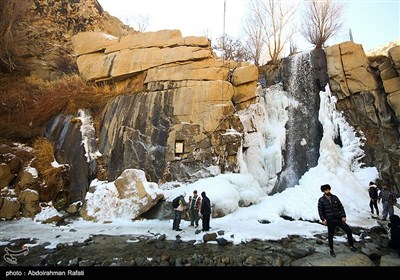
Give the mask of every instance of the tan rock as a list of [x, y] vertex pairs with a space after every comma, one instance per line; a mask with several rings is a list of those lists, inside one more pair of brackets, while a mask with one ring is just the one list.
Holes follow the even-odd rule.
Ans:
[[368, 71], [369, 67], [367, 58], [361, 45], [350, 42], [345, 42], [338, 45], [335, 45], [326, 49], [328, 74], [330, 79], [330, 84], [333, 91], [338, 92], [339, 98], [342, 98], [351, 94], [366, 91], [373, 91], [377, 89], [378, 85], [374, 75]]
[[76, 201], [78, 202], [75, 202], [69, 205], [66, 211], [68, 211], [66, 212], [70, 214], [74, 214], [76, 213], [80, 210], [82, 206], [82, 202], [80, 201]]
[[392, 93], [400, 90], [400, 77], [396, 77], [388, 80], [384, 80], [383, 83], [384, 88], [386, 93], [390, 94]]
[[388, 80], [392, 78], [398, 77], [398, 75], [395, 69], [393, 68], [387, 68], [389, 69], [384, 69], [386, 70], [381, 71], [380, 75], [383, 81], [384, 80]]
[[395, 92], [394, 92], [388, 95], [387, 100], [390, 106], [393, 110], [395, 113], [397, 120], [400, 121], [400, 90]]
[[71, 38], [73, 46], [74, 53], [78, 56], [83, 54], [87, 54], [100, 51], [103, 52], [107, 46], [118, 43], [118, 38], [114, 36], [100, 32], [81, 32]]
[[393, 67], [393, 66], [390, 60], [386, 58], [384, 62], [379, 65], [378, 68], [381, 72], [388, 69], [392, 69]]
[[8, 165], [3, 163], [1, 164], [0, 165], [0, 189], [4, 188], [5, 187], [9, 186], [9, 184], [14, 177], [14, 175], [12, 174], [10, 169]]
[[350, 41], [339, 44], [340, 51], [342, 58], [342, 62], [345, 73], [360, 67], [367, 68], [368, 66], [368, 59], [364, 52], [363, 48], [361, 44], [356, 44]]
[[22, 173], [19, 185], [22, 190], [27, 189], [31, 187], [36, 185], [38, 182], [38, 177], [34, 176], [32, 173], [25, 170]]
[[155, 205], [163, 196], [161, 193], [157, 193], [157, 184], [153, 183], [147, 182], [144, 171], [136, 169], [125, 169], [122, 173], [115, 181], [114, 184], [115, 188], [111, 187], [98, 186], [97, 188], [101, 188], [101, 191], [93, 190], [90, 196], [87, 196], [84, 206], [80, 212], [81, 216], [87, 220], [99, 221], [110, 220], [123, 216], [125, 217], [129, 216], [131, 219], [135, 219]]
[[2, 199], [2, 205], [0, 211], [0, 219], [2, 218], [8, 220], [9, 220], [15, 217], [18, 218], [20, 217], [20, 204], [16, 198], [5, 197], [0, 199]]
[[331, 90], [338, 93], [339, 98], [343, 98], [347, 96], [350, 96], [350, 92], [347, 85], [344, 71], [342, 63], [339, 45], [335, 45], [326, 49], [325, 51], [327, 59], [327, 70], [330, 80], [330, 84]]
[[235, 87], [235, 92], [232, 98], [232, 101], [236, 104], [244, 102], [249, 100], [253, 100], [255, 103], [255, 99], [257, 95], [256, 89], [257, 87], [257, 81], [255, 81], [248, 83], [239, 85]]
[[346, 73], [346, 79], [349, 90], [352, 94], [361, 92], [366, 91], [372, 91], [377, 89], [377, 83], [372, 73], [368, 72], [366, 68], [362, 67], [360, 67], [347, 72]]
[[105, 53], [107, 54], [109, 53], [127, 49], [152, 48], [156, 47], [158, 48], [162, 48], [180, 46], [184, 46], [184, 40], [179, 30], [159, 30], [161, 31], [138, 33], [122, 37], [119, 42], [110, 46], [106, 48]]
[[210, 49], [203, 49], [199, 47], [184, 47], [180, 46], [175, 48], [153, 48], [143, 49], [123, 50], [119, 52], [114, 61], [111, 74], [113, 78], [144, 71], [150, 68], [165, 64], [202, 59], [211, 58], [212, 54]]
[[390, 59], [392, 60], [397, 71], [400, 76], [400, 46], [398, 45], [394, 47], [393, 47], [388, 51]]
[[89, 81], [105, 79], [110, 78], [110, 73], [113, 65], [113, 61], [116, 57], [116, 53], [105, 55], [101, 53], [95, 53], [89, 54], [79, 56], [77, 60], [78, 69], [83, 78]]
[[29, 189], [28, 189], [21, 191], [18, 197], [18, 201], [20, 202], [22, 215], [24, 217], [33, 217], [38, 213], [39, 213], [41, 209], [39, 205], [39, 195], [37, 191]]
[[194, 80], [198, 80], [202, 81], [207, 80], [227, 80], [229, 72], [229, 68], [223, 67], [223, 60], [207, 59], [196, 61], [190, 61], [177, 64], [177, 63], [168, 64], [155, 67], [148, 70], [145, 82], [146, 84], [150, 82], [161, 81], [173, 81]]
[[258, 81], [258, 68], [254, 65], [249, 65], [236, 68], [233, 73], [232, 81], [233, 85], [237, 86], [243, 84]]
[[173, 115], [177, 117], [177, 122], [185, 122], [199, 124], [204, 131], [214, 131], [222, 118], [233, 113], [235, 111], [231, 100], [234, 93], [234, 87], [228, 81], [188, 81], [186, 82], [176, 83], [180, 85], [174, 94], [173, 104]]
[[187, 46], [194, 46], [207, 47], [211, 47], [211, 44], [209, 39], [205, 37], [191, 36], [187, 36], [189, 37], [184, 37], [184, 45]]

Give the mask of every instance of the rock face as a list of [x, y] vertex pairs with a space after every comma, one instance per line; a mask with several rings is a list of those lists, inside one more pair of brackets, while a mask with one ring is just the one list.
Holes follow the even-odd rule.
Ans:
[[211, 175], [210, 166], [215, 166], [218, 172], [238, 172], [237, 156], [241, 141], [242, 124], [235, 112], [255, 101], [258, 71], [254, 65], [221, 60], [214, 56], [208, 39], [203, 37], [182, 37], [179, 30], [162, 30], [157, 32], [138, 33], [117, 39], [107, 34], [84, 32], [73, 37], [74, 50], [78, 57], [77, 62], [80, 73], [88, 81], [100, 82], [109, 81], [128, 86], [132, 94], [117, 97], [111, 101], [104, 112], [99, 142], [99, 149], [103, 156], [108, 172], [108, 180], [114, 180], [125, 168], [139, 168], [146, 171], [151, 181], [156, 182], [167, 180], [191, 181]]
[[[71, 164], [70, 175], [70, 187], [68, 188], [69, 194], [69, 201], [72, 202], [83, 200], [89, 187], [90, 182], [96, 177], [97, 168], [97, 164], [96, 160], [87, 156], [88, 152], [82, 144], [83, 137], [79, 126], [75, 123], [71, 121], [72, 116], [68, 115], [58, 115], [49, 123], [45, 136], [54, 143], [55, 153], [55, 158], [60, 162]], [[90, 141], [96, 141], [93, 137]]]
[[17, 52], [21, 57], [23, 64], [33, 77], [48, 80], [54, 80], [60, 77], [64, 73], [69, 73], [76, 70], [75, 60], [72, 56], [73, 54], [71, 40], [72, 36], [84, 31], [101, 31], [106, 32], [115, 36], [122, 36], [134, 33], [133, 29], [121, 23], [121, 21], [105, 12], [96, 0], [34, 0], [29, 2], [30, 6], [26, 15], [17, 24], [14, 31], [15, 41], [19, 43]]
[[367, 58], [361, 45], [350, 42], [345, 42], [326, 49], [331, 91], [338, 96], [337, 106], [339, 111], [343, 111], [349, 123], [365, 136], [366, 140], [364, 147], [366, 156], [363, 160], [367, 166], [376, 166], [380, 174], [380, 179], [390, 182], [394, 186], [394, 190], [399, 193], [400, 177], [400, 168], [398, 164], [400, 159], [399, 132], [400, 98], [400, 89], [399, 66], [400, 46], [395, 46], [389, 49], [386, 56], [383, 55]]

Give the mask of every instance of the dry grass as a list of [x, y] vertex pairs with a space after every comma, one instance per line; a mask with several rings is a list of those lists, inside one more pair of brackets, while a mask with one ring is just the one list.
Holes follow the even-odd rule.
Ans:
[[35, 158], [34, 162], [34, 166], [40, 173], [44, 174], [45, 171], [51, 168], [52, 168], [51, 164], [54, 160], [54, 147], [52, 143], [48, 140], [45, 138], [38, 138], [34, 141], [33, 146], [33, 151]]
[[53, 117], [60, 113], [71, 114], [75, 114], [78, 109], [89, 109], [92, 111], [95, 123], [99, 123], [98, 118], [106, 104], [113, 97], [127, 93], [127, 90], [123, 89], [116, 90], [110, 86], [104, 86], [102, 87], [88, 84], [77, 75], [67, 76], [62, 79], [53, 82], [24, 77], [8, 74], [0, 75], [0, 84], [2, 85], [0, 89], [0, 131], [4, 132], [0, 137], [17, 141], [30, 143], [36, 138], [42, 136], [47, 122]]
[[[54, 147], [52, 143], [45, 138], [37, 138], [33, 144], [33, 151], [35, 158], [32, 165], [38, 170], [39, 176], [45, 184], [44, 186], [40, 187], [39, 192], [41, 201], [68, 201], [68, 196], [69, 192], [68, 190], [70, 182], [70, 176], [68, 168], [66, 166], [54, 167], [50, 164], [54, 161]], [[60, 208], [65, 205], [61, 202]]]
[[19, 62], [18, 41], [15, 37], [15, 27], [18, 22], [27, 12], [32, 2], [28, 0], [1, 0], [0, 3], [0, 66], [0, 72], [11, 72], [19, 68]]

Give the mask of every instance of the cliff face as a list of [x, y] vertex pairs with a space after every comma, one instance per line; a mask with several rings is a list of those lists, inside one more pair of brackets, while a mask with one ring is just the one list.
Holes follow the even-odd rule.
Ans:
[[27, 12], [15, 27], [14, 34], [15, 42], [18, 42], [17, 47], [17, 52], [21, 57], [23, 68], [29, 71], [32, 76], [46, 80], [54, 80], [58, 78], [64, 73], [70, 73], [76, 70], [76, 64], [72, 48], [71, 37], [79, 32], [88, 31], [102, 31], [117, 37], [135, 33], [133, 29], [125, 25], [118, 19], [105, 12], [96, 0], [32, 0]]
[[366, 137], [364, 148], [366, 156], [362, 161], [368, 166], [376, 166], [380, 174], [380, 179], [391, 183], [396, 191], [399, 192], [400, 179], [400, 169], [399, 165], [400, 157], [400, 130], [399, 126], [400, 120], [400, 45], [391, 46], [385, 53], [369, 57], [365, 55], [362, 45], [349, 42], [345, 42], [331, 47], [326, 50], [331, 90], [338, 96], [337, 106], [339, 111], [343, 111], [348, 122], [361, 134]]

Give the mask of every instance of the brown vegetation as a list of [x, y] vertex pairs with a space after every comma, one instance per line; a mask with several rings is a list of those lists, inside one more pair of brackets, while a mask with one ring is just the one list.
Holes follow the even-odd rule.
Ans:
[[0, 3], [0, 66], [0, 72], [11, 72], [19, 68], [19, 64], [18, 43], [15, 37], [14, 31], [16, 25], [23, 15], [24, 16], [26, 14], [32, 2], [28, 0], [1, 0]]
[[63, 208], [68, 200], [69, 190], [68, 192], [70, 177], [68, 167], [63, 165], [56, 167], [51, 165], [54, 160], [54, 147], [52, 143], [45, 138], [37, 138], [33, 144], [33, 152], [35, 157], [32, 165], [37, 169], [40, 178], [43, 180], [44, 184], [40, 187], [39, 192], [41, 201], [55, 201], [55, 208]]
[[0, 93], [0, 125], [1, 137], [5, 139], [30, 143], [37, 137], [43, 136], [44, 129], [47, 122], [53, 117], [60, 113], [75, 114], [78, 109], [90, 109], [94, 116], [95, 123], [99, 123], [98, 118], [108, 100], [116, 95], [125, 94], [124, 90], [116, 90], [107, 86], [102, 87], [88, 84], [77, 75], [66, 76], [62, 79], [50, 82], [51, 81], [36, 80], [30, 77], [26, 78], [19, 76], [8, 74], [0, 75], [1, 92]]

